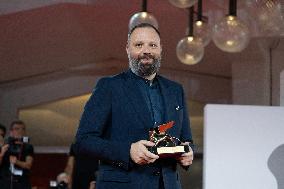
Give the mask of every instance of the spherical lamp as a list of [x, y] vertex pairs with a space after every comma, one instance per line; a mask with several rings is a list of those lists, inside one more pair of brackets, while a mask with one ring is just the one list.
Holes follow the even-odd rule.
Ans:
[[185, 37], [178, 42], [176, 49], [176, 53], [179, 60], [184, 64], [189, 65], [193, 65], [198, 63], [203, 58], [204, 52], [204, 47], [200, 39], [194, 36], [193, 33], [193, 16], [194, 8], [193, 6], [189, 8], [189, 29], [188, 36]]
[[179, 60], [183, 63], [188, 65], [192, 65], [196, 64], [203, 58], [204, 52], [204, 48], [200, 40], [197, 38], [190, 36], [188, 36], [180, 40], [176, 48], [176, 53]]
[[203, 12], [203, 5], [202, 0], [198, 0], [197, 15], [197, 19], [194, 23], [194, 27], [193, 34], [194, 36], [200, 39], [204, 47], [208, 45], [211, 40], [211, 28], [208, 23], [209, 22], [204, 21]]
[[147, 0], [142, 0], [142, 11], [135, 14], [130, 18], [129, 25], [129, 30], [130, 30], [137, 25], [141, 24], [142, 23], [147, 23], [152, 25], [156, 28], [158, 29], [158, 23], [155, 17], [151, 13], [147, 12]]
[[135, 14], [130, 18], [129, 25], [129, 30], [130, 30], [137, 25], [143, 23], [147, 23], [152, 25], [157, 28], [158, 28], [158, 23], [156, 19], [153, 15], [154, 14], [152, 14], [148, 12], [139, 12]]
[[248, 27], [241, 21], [235, 16], [228, 16], [223, 19], [217, 24], [213, 27], [212, 33], [212, 37], [215, 44], [218, 48], [226, 52], [239, 52], [246, 48], [249, 42], [250, 38], [250, 33]]
[[201, 42], [204, 47], [208, 45], [211, 40], [211, 36], [212, 32], [211, 33], [211, 28], [208, 23], [201, 20], [199, 20], [194, 23], [194, 28], [193, 35], [201, 40]]
[[237, 4], [236, 0], [230, 0], [229, 12], [229, 16], [227, 16], [214, 26], [212, 30], [212, 38], [216, 46], [223, 51], [228, 52], [239, 52], [246, 48], [249, 43], [250, 38], [250, 34], [249, 29], [244, 22], [243, 22], [237, 18], [236, 14], [236, 10]]

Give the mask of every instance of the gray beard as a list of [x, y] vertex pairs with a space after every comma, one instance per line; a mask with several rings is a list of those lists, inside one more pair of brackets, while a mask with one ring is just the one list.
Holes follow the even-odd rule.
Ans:
[[129, 56], [128, 55], [129, 61], [129, 66], [133, 73], [134, 73], [139, 76], [144, 77], [146, 77], [158, 72], [160, 68], [161, 64], [161, 57], [157, 58], [153, 58], [153, 63], [149, 64], [145, 64], [141, 63], [141, 58], [136, 59]]

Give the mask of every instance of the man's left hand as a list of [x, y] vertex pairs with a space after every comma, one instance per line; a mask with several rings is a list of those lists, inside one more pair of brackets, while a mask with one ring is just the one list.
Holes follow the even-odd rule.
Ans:
[[[193, 151], [190, 146], [189, 147], [190, 151], [181, 155], [181, 156], [176, 159], [180, 162], [180, 164], [183, 166], [188, 166], [192, 164], [193, 160]], [[182, 145], [188, 145], [190, 144], [187, 142], [183, 143], [180, 144]]]

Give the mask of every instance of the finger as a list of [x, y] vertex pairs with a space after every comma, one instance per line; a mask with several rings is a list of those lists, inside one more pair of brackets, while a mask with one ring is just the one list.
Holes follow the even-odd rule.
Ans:
[[137, 164], [142, 165], [144, 165], [148, 163], [146, 160], [141, 158], [142, 159], [138, 161]]
[[179, 161], [183, 160], [183, 157], [180, 156], [180, 157], [175, 158]]
[[148, 163], [146, 164], [149, 164], [154, 162], [158, 159], [154, 158], [147, 158], [147, 156], [144, 160]]
[[181, 164], [182, 163], [183, 164], [187, 162], [192, 162], [193, 160], [193, 156], [181, 156], [179, 160]]
[[143, 155], [143, 157], [145, 160], [146, 161], [148, 162], [146, 163], [152, 163], [159, 158], [159, 156], [150, 152], [147, 150], [146, 150]]
[[138, 164], [142, 164], [144, 160], [142, 159], [144, 158], [139, 158], [141, 157], [137, 158], [136, 158], [134, 162]]
[[182, 160], [180, 163], [184, 166], [188, 166], [192, 164], [192, 161], [186, 160]]
[[181, 160], [184, 160], [193, 161], [193, 156], [185, 156], [181, 157]]
[[180, 156], [182, 157], [191, 157], [193, 160], [193, 152], [191, 151], [192, 152], [184, 153]]
[[149, 163], [153, 163], [158, 159], [151, 159], [147, 162]]
[[154, 154], [147, 150], [144, 152], [144, 155], [145, 159], [157, 159], [160, 157], [158, 155]]
[[151, 163], [157, 160], [159, 157], [158, 155], [154, 155], [154, 159], [153, 157], [149, 157], [145, 155], [145, 160], [149, 163]]
[[185, 157], [190, 156], [190, 153], [189, 152], [181, 154], [181, 157]]
[[142, 140], [141, 140], [140, 142], [145, 146], [154, 146], [156, 144], [150, 141]]

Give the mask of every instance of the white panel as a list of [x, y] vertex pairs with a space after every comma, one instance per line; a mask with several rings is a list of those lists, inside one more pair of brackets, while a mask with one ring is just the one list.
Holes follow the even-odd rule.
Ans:
[[[284, 164], [279, 162], [284, 156], [283, 152], [284, 136], [284, 107], [247, 106], [227, 105], [207, 105], [205, 108], [204, 143], [204, 189], [277, 189], [283, 182], [283, 178], [275, 178], [270, 169], [274, 169], [276, 164], [283, 167], [276, 171], [282, 170], [282, 175], [284, 175]], [[281, 148], [282, 157], [275, 158], [276, 151]], [[272, 159], [272, 152], [274, 155]], [[278, 187], [276, 179], [278, 180]], [[269, 167], [268, 160], [270, 161]]]
[[280, 106], [284, 106], [284, 70], [282, 70], [280, 76]]

